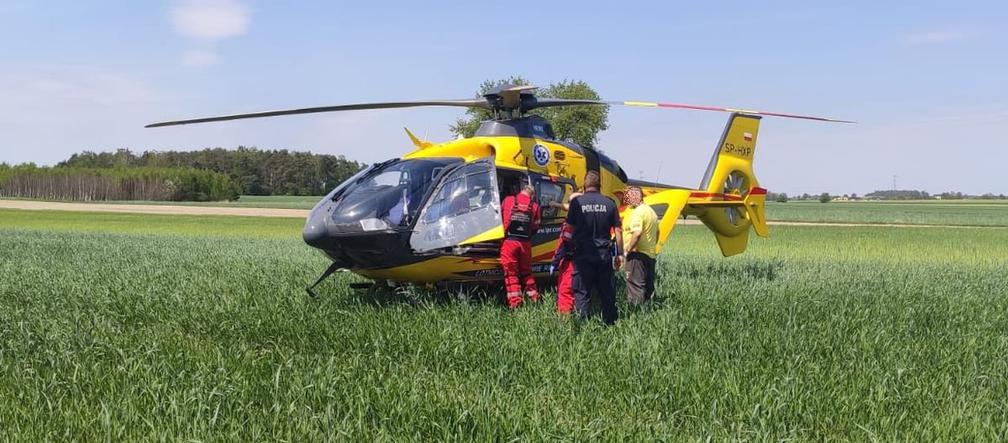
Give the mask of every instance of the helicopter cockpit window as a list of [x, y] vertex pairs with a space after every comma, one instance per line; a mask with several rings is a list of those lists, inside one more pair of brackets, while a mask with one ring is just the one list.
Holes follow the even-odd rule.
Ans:
[[550, 204], [551, 202], [564, 203], [565, 189], [563, 185], [556, 183], [544, 181], [539, 181], [537, 185], [536, 195], [538, 196], [539, 203], [542, 213], [543, 220], [557, 218], [560, 214], [560, 210]]
[[443, 217], [451, 217], [461, 215], [484, 207], [491, 203], [493, 196], [491, 185], [491, 179], [489, 171], [474, 171], [469, 168], [465, 168], [457, 174], [453, 174], [449, 181], [444, 182], [432, 199], [423, 219], [428, 223], [432, 223]]
[[493, 171], [492, 162], [478, 161], [461, 167], [447, 174], [442, 180], [432, 195], [418, 222], [410, 243], [416, 251], [423, 251], [454, 246], [469, 238], [487, 231], [501, 224], [500, 213], [500, 206], [495, 175]]
[[370, 178], [370, 182], [368, 185], [373, 187], [382, 186], [397, 186], [409, 183], [409, 171], [398, 168], [393, 168], [395, 169], [381, 172]]
[[331, 216], [338, 231], [346, 233], [390, 229], [408, 226], [420, 212], [420, 205], [434, 183], [434, 179], [442, 169], [458, 162], [462, 159], [444, 158], [426, 158], [401, 160], [385, 164], [353, 179], [336, 198]]

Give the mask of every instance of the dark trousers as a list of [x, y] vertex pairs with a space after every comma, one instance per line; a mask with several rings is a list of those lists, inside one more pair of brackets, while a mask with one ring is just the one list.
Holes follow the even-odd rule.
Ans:
[[590, 298], [592, 290], [596, 289], [600, 296], [603, 321], [608, 325], [614, 324], [619, 316], [616, 305], [616, 293], [614, 283], [614, 274], [611, 261], [596, 261], [580, 259], [575, 259], [572, 283], [575, 299], [576, 311], [583, 320], [590, 316]]
[[632, 252], [628, 254], [626, 262], [624, 266], [626, 273], [627, 292], [628, 300], [635, 305], [649, 300], [654, 297], [655, 285], [655, 268], [656, 260], [645, 254], [637, 252]]

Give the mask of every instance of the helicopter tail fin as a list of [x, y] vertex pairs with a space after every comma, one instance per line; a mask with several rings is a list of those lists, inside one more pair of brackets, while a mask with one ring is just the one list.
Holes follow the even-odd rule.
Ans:
[[[759, 116], [735, 113], [729, 117], [728, 122], [718, 145], [715, 149], [699, 188], [710, 193], [728, 193], [732, 191], [748, 191], [749, 188], [758, 186], [756, 181], [752, 163], [757, 139], [760, 120]], [[730, 179], [736, 182], [729, 183]], [[739, 178], [743, 182], [737, 182]], [[740, 187], [749, 185], [743, 189]]]
[[719, 143], [715, 150], [699, 188], [700, 192], [692, 195], [690, 205], [696, 207], [699, 217], [714, 233], [723, 255], [728, 256], [740, 253], [746, 249], [750, 225], [761, 238], [769, 235], [765, 217], [765, 205], [766, 190], [760, 187], [753, 169], [753, 160], [760, 122], [760, 116], [739, 113], [732, 113]]

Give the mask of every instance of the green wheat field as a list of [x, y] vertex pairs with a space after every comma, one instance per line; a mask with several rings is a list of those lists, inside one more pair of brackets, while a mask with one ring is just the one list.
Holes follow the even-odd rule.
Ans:
[[[679, 226], [659, 260], [659, 301], [638, 310], [621, 304], [621, 321], [612, 329], [555, 315], [549, 302], [508, 313], [493, 294], [350, 290], [348, 283], [364, 281], [344, 273], [320, 286], [318, 299], [307, 298], [302, 288], [326, 266], [327, 260], [300, 241], [301, 220], [0, 210], [0, 440], [339, 440], [362, 441], [441, 440], [839, 440], [990, 441], [1008, 436], [1008, 228], [771, 226], [771, 239], [752, 239], [745, 255], [722, 259], [710, 233], [700, 226]], [[929, 212], [924, 224], [1006, 225], [1008, 204], [983, 209], [983, 220]], [[856, 222], [881, 217], [870, 211], [828, 216]], [[813, 210], [854, 207], [829, 203], [789, 217], [824, 217]], [[768, 207], [771, 218], [781, 207], [802, 208], [790, 203]]]
[[[770, 221], [841, 223], [856, 224], [892, 224], [972, 226], [997, 226], [1008, 227], [1008, 200], [956, 200], [950, 201], [930, 200], [926, 201], [868, 201], [820, 203], [816, 201], [767, 202], [767, 216]], [[235, 201], [213, 202], [132, 201], [104, 201], [99, 203], [110, 204], [172, 205], [295, 209], [311, 209], [323, 196], [264, 196], [244, 195]]]
[[768, 202], [766, 211], [769, 221], [788, 221], [842, 223], [974, 226], [995, 226], [1008, 227], [1008, 201], [1000, 200], [933, 201], [880, 201], [834, 202], [824, 204], [819, 202], [795, 201], [784, 203]]

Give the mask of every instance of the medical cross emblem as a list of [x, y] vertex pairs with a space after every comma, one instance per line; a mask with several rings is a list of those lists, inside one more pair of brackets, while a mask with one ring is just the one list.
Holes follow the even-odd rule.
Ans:
[[545, 146], [539, 144], [535, 144], [533, 148], [533, 157], [536, 163], [540, 166], [546, 166], [550, 159], [550, 154], [548, 150]]

